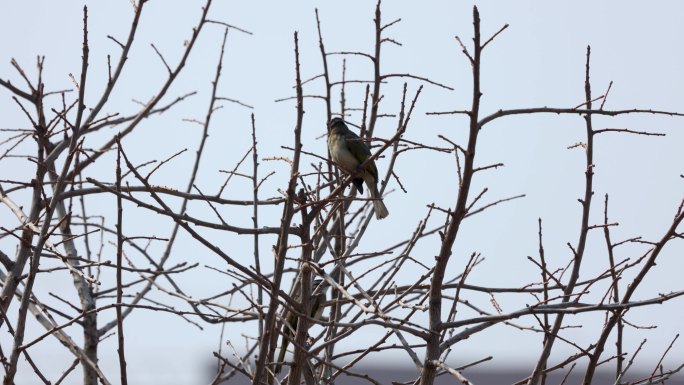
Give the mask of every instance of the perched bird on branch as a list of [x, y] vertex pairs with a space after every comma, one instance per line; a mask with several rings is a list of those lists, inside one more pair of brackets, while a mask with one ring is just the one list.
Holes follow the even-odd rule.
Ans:
[[[315, 279], [312, 288], [312, 296], [310, 300], [311, 310], [310, 317], [315, 320], [321, 320], [324, 308], [323, 306], [327, 299], [327, 291], [331, 285], [323, 279]], [[298, 323], [299, 318], [294, 312], [289, 312], [283, 325], [281, 347], [274, 372], [277, 374], [280, 372], [290, 340], [294, 338]], [[302, 300], [299, 294], [295, 300], [300, 301]]]
[[377, 219], [382, 219], [390, 215], [377, 188], [378, 176], [377, 168], [374, 161], [366, 162], [365, 167], [360, 167], [371, 155], [370, 149], [364, 141], [347, 127], [343, 119], [337, 117], [330, 120], [328, 128], [328, 147], [333, 161], [346, 173], [352, 175], [353, 179], [352, 182], [361, 193], [363, 193], [363, 182], [367, 186], [371, 197]]

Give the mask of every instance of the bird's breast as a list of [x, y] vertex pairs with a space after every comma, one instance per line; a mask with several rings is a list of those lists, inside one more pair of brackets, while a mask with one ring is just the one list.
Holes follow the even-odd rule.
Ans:
[[331, 155], [334, 162], [345, 171], [349, 173], [353, 172], [355, 168], [359, 165], [359, 162], [353, 154], [349, 150], [345, 142], [345, 139], [340, 135], [330, 135], [328, 139], [328, 144]]

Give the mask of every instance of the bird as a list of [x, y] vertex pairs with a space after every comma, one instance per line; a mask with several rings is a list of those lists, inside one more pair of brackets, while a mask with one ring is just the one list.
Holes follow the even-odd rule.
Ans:
[[363, 182], [367, 186], [371, 197], [377, 219], [382, 219], [390, 215], [377, 188], [378, 178], [378, 171], [374, 161], [367, 162], [362, 170], [359, 166], [367, 160], [371, 155], [370, 149], [366, 143], [359, 138], [360, 137], [350, 130], [342, 118], [336, 117], [330, 120], [328, 127], [328, 148], [331, 155], [332, 159], [344, 172], [353, 176], [352, 182], [361, 193], [363, 193]]
[[[324, 308], [323, 306], [327, 299], [327, 291], [331, 285], [326, 280], [322, 279], [315, 279], [313, 282], [312, 298], [310, 299], [311, 311], [310, 317], [315, 320], [321, 320]], [[289, 312], [283, 326], [281, 347], [274, 372], [277, 374], [280, 372], [290, 340], [294, 338], [295, 331], [296, 331], [299, 318], [295, 313]], [[300, 301], [302, 298], [298, 295], [295, 300]]]

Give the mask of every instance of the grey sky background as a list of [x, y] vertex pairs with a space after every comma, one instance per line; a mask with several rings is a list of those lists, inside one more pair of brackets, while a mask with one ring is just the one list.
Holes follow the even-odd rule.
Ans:
[[[684, 4], [676, 1], [648, 2], [629, 1], [509, 2], [479, 1], [483, 35], [488, 37], [506, 23], [511, 25], [483, 54], [483, 115], [504, 108], [577, 106], [584, 101], [585, 46], [592, 45], [592, 93], [597, 97], [614, 81], [605, 109], [642, 108], [684, 112], [684, 49], [682, 45]], [[525, 257], [537, 255], [537, 218], [543, 218], [546, 255], [553, 269], [563, 267], [572, 255], [565, 243], [576, 244], [581, 213], [577, 200], [583, 194], [584, 154], [582, 148], [566, 149], [586, 137], [582, 118], [538, 115], [502, 119], [482, 131], [477, 165], [503, 162], [505, 167], [477, 175], [473, 192], [489, 187], [482, 203], [524, 193], [526, 198], [502, 205], [468, 220], [457, 240], [450, 275], [460, 274], [471, 252], [478, 251], [486, 258], [470, 275], [469, 283], [510, 288], [540, 281], [538, 271]], [[273, 101], [293, 94], [294, 74], [293, 31], [299, 31], [303, 79], [322, 73], [314, 10], [318, 7], [327, 51], [372, 51], [374, 2], [273, 2], [215, 1], [209, 16], [254, 32], [253, 36], [230, 30], [219, 94], [255, 106], [260, 157], [287, 156], [295, 120], [294, 103]], [[627, 128], [668, 134], [665, 138], [603, 133], [596, 139], [594, 204], [591, 223], [603, 223], [603, 195], [610, 194], [610, 219], [621, 224], [611, 230], [615, 241], [639, 235], [655, 241], [665, 232], [684, 194], [683, 118], [632, 115], [618, 118], [595, 118], [596, 128]], [[383, 73], [413, 73], [453, 87], [454, 92], [426, 84], [405, 138], [443, 147], [439, 134], [464, 144], [468, 130], [464, 118], [425, 116], [426, 112], [469, 108], [471, 91], [470, 68], [453, 36], [459, 35], [467, 45], [472, 41], [472, 1], [407, 2], [387, 1], [383, 6], [383, 21], [403, 18], [388, 34], [403, 46], [384, 45], [382, 61]], [[49, 90], [74, 88], [67, 74], [80, 75], [83, 1], [30, 1], [1, 3], [0, 9], [0, 77], [24, 85], [9, 62], [14, 57], [34, 79], [36, 55], [46, 55], [45, 83]], [[202, 33], [185, 71], [164, 100], [196, 90], [200, 93], [163, 115], [147, 121], [122, 143], [136, 163], [165, 158], [186, 147], [190, 150], [156, 174], [154, 183], [183, 189], [201, 132], [199, 126], [181, 119], [204, 119], [223, 32], [219, 26], [209, 24]], [[131, 383], [195, 384], [219, 344], [220, 327], [207, 325], [203, 331], [173, 315], [137, 311], [126, 321], [127, 355]], [[103, 111], [132, 113], [139, 108], [131, 99], [145, 101], [155, 94], [167, 72], [149, 44], [154, 43], [173, 67], [198, 17], [202, 2], [157, 0], [146, 5], [140, 31], [121, 83]], [[430, 203], [453, 208], [457, 181], [453, 155], [414, 151], [400, 159], [397, 169], [407, 194], [391, 180], [386, 201], [391, 214], [384, 222], [373, 221], [361, 251], [381, 249], [411, 235]], [[217, 171], [231, 169], [250, 147], [250, 110], [229, 103], [215, 115], [198, 186], [214, 194], [226, 178]], [[125, 38], [133, 12], [127, 0], [88, 3], [91, 65], [86, 97], [92, 104], [107, 81], [106, 56], [118, 57], [119, 48], [105, 36]], [[496, 360], [482, 366], [531, 365], [541, 351], [541, 336], [504, 326], [490, 329], [456, 346], [450, 362], [456, 366], [493, 354]], [[626, 329], [626, 350], [632, 352], [643, 338], [648, 339], [639, 363], [650, 368], [684, 324], [681, 298], [665, 305], [631, 310], [626, 319], [639, 326], [660, 325], [656, 330]], [[231, 288], [228, 278], [205, 267], [225, 268], [220, 259], [202, 249], [185, 234], [176, 243], [171, 263], [199, 262], [201, 266], [178, 280], [185, 291], [196, 298]], [[684, 247], [675, 241], [637, 292], [635, 300], [681, 289]], [[305, 100], [304, 149], [325, 155], [325, 106], [317, 99]], [[125, 219], [128, 234], [168, 236], [171, 222], [132, 207]], [[48, 340], [32, 350], [32, 356], [55, 377], [73, 360], [64, 347]], [[584, 346], [597, 338], [603, 315], [568, 317], [568, 324], [582, 326], [564, 334]], [[251, 237], [205, 233], [236, 259], [252, 264]], [[585, 277], [608, 267], [602, 232], [591, 233], [583, 268]], [[0, 128], [28, 127], [28, 123], [5, 89], [0, 92]], [[276, 196], [285, 183], [288, 167], [283, 162], [263, 161], [261, 173], [278, 172], [263, 186], [262, 197]], [[36, 292], [44, 298], [52, 291], [76, 299], [69, 275], [57, 273], [43, 279]], [[382, 113], [397, 114], [403, 80], [394, 80], [383, 86]], [[113, 379], [117, 377], [116, 338], [109, 338], [101, 345], [101, 366]], [[371, 79], [372, 67], [365, 58], [347, 58], [347, 79]], [[35, 168], [32, 163], [16, 158], [2, 165], [0, 179], [15, 179]], [[254, 337], [254, 325], [228, 324], [224, 335], [242, 352], [244, 345], [243, 333]], [[113, 153], [85, 173], [101, 180], [114, 180]], [[412, 257], [429, 264], [438, 252], [438, 237], [421, 242]], [[362, 328], [345, 346], [364, 345], [384, 334], [380, 328]], [[251, 209], [220, 208], [231, 223], [251, 226]], [[505, 312], [536, 302], [534, 297], [496, 297]], [[225, 196], [248, 199], [252, 195], [248, 181], [232, 181]], [[364, 85], [349, 85], [346, 98], [350, 107], [362, 107]], [[396, 118], [382, 118], [374, 135], [389, 138], [396, 127]], [[375, 355], [376, 362], [411, 364], [404, 352]], [[266, 208], [260, 213], [262, 225], [277, 225], [281, 208]], [[93, 197], [102, 215], [114, 216], [112, 196]], [[621, 247], [618, 257], [636, 259], [646, 248], [642, 244]], [[271, 264], [273, 237], [262, 237], [263, 264]], [[470, 300], [489, 311], [495, 311], [487, 296], [469, 294]], [[559, 343], [552, 357], [559, 359], [576, 352], [572, 346]], [[85, 146], [97, 148], [115, 133], [111, 130], [93, 138]], [[341, 77], [342, 57], [330, 57], [330, 67], [337, 81]], [[666, 363], [679, 364], [684, 350], [678, 342]], [[17, 384], [32, 384], [31, 369], [23, 366]], [[305, 85], [305, 94], [321, 94], [321, 80]], [[213, 217], [203, 204], [192, 204], [190, 213]], [[422, 272], [408, 269], [397, 281], [410, 282]], [[598, 285], [588, 298], [601, 299], [606, 285]], [[158, 291], [153, 298], [185, 306]], [[114, 260], [115, 246], [107, 245], [104, 257]], [[31, 323], [27, 339], [43, 331]], [[0, 248], [11, 255], [9, 240], [0, 240]], [[409, 81], [409, 95], [413, 95], [421, 82]], [[434, 215], [428, 228], [439, 225], [444, 218]], [[102, 315], [103, 325], [115, 316], [113, 311]], [[27, 142], [20, 153], [31, 153], [34, 144]], [[317, 159], [304, 158], [308, 171]], [[346, 119], [358, 124], [359, 112]], [[8, 335], [1, 335], [0, 342], [8, 347]], [[533, 327], [532, 318], [517, 323]], [[0, 217], [12, 215], [2, 206]], [[80, 376], [71, 376], [71, 383], [80, 383]], [[387, 160], [379, 160], [382, 175]], [[20, 193], [14, 200], [28, 202]]]

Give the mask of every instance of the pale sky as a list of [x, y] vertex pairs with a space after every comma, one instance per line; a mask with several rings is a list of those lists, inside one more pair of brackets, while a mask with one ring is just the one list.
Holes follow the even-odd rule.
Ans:
[[[486, 38], [507, 23], [511, 26], [484, 51], [482, 71], [482, 115], [504, 108], [577, 106], [584, 101], [585, 46], [591, 45], [593, 96], [600, 96], [613, 81], [605, 109], [645, 108], [684, 112], [684, 23], [684, 3], [675, 1], [649, 2], [628, 1], [518, 2], [477, 1]], [[516, 287], [540, 280], [538, 271], [526, 258], [537, 255], [537, 218], [543, 218], [547, 259], [554, 269], [564, 266], [571, 256], [566, 242], [577, 243], [584, 181], [584, 150], [566, 148], [586, 138], [582, 118], [542, 115], [505, 118], [484, 128], [480, 136], [476, 165], [503, 162], [505, 167], [476, 175], [472, 194], [489, 187], [482, 204], [522, 193], [526, 198], [498, 206], [467, 221], [458, 237], [449, 271], [450, 277], [459, 274], [472, 251], [487, 258], [471, 273], [468, 283], [501, 287]], [[373, 1], [328, 2], [275, 2], [215, 1], [209, 17], [253, 31], [253, 36], [233, 30], [229, 33], [219, 94], [254, 106], [261, 157], [287, 156], [281, 145], [291, 146], [295, 115], [293, 102], [274, 103], [276, 99], [294, 95], [293, 31], [299, 31], [303, 79], [322, 73], [314, 10], [318, 7], [327, 51], [373, 51]], [[616, 118], [595, 118], [595, 128], [627, 128], [668, 134], [664, 138], [605, 133], [596, 138], [594, 203], [590, 223], [603, 223], [603, 195], [610, 194], [610, 219], [621, 224], [610, 231], [616, 242], [639, 235], [654, 242], [666, 231], [684, 194], [683, 118], [634, 115]], [[471, 44], [473, 1], [395, 2], [383, 3], [383, 21], [403, 20], [388, 31], [403, 46], [387, 45], [383, 47], [383, 73], [413, 73], [455, 88], [450, 91], [426, 84], [405, 138], [443, 147], [439, 134], [465, 145], [467, 130], [464, 118], [426, 116], [426, 112], [469, 108], [471, 88], [470, 68], [453, 36]], [[9, 62], [12, 57], [35, 79], [35, 55], [46, 55], [45, 84], [49, 91], [74, 88], [68, 74], [80, 75], [83, 1], [28, 1], [0, 4], [0, 78], [24, 85]], [[207, 25], [183, 73], [167, 94], [165, 101], [198, 89], [198, 94], [162, 116], [144, 122], [122, 145], [137, 163], [165, 158], [187, 147], [178, 162], [157, 172], [154, 183], [184, 189], [201, 131], [197, 125], [181, 119], [204, 119], [223, 32], [218, 25]], [[130, 383], [196, 384], [197, 373], [205, 369], [219, 343], [220, 327], [208, 325], [203, 331], [172, 315], [136, 311], [126, 321], [127, 355]], [[149, 44], [153, 42], [173, 67], [200, 13], [201, 1], [155, 0], [146, 5], [142, 25], [120, 85], [103, 111], [131, 113], [139, 108], [133, 99], [147, 101], [166, 77], [166, 70]], [[411, 235], [430, 203], [453, 208], [457, 181], [453, 155], [414, 151], [400, 158], [396, 169], [407, 194], [392, 179], [385, 202], [392, 214], [381, 222], [373, 221], [360, 251], [383, 249]], [[218, 170], [232, 169], [251, 144], [250, 110], [229, 103], [215, 114], [197, 186], [215, 194], [225, 178]], [[118, 57], [119, 47], [105, 36], [125, 39], [133, 12], [128, 0], [86, 3], [89, 9], [91, 65], [85, 104], [93, 103], [106, 82], [106, 56]], [[449, 363], [459, 365], [493, 354], [496, 360], [481, 368], [520, 364], [531, 369], [541, 349], [541, 336], [503, 326], [492, 328], [456, 346]], [[625, 349], [631, 353], [643, 338], [649, 339], [638, 362], [650, 369], [684, 323], [681, 298], [667, 304], [630, 311], [626, 319], [639, 326], [660, 325], [656, 330], [625, 329]], [[197, 298], [229, 289], [231, 281], [205, 267], [225, 268], [224, 263], [183, 233], [176, 244], [170, 265], [185, 261], [201, 265], [178, 280], [185, 292]], [[682, 289], [683, 248], [680, 240], [667, 247], [652, 274], [638, 289], [635, 301]], [[325, 155], [325, 107], [319, 99], [305, 100], [304, 149]], [[171, 221], [132, 207], [125, 227], [130, 234], [168, 236]], [[55, 379], [74, 358], [52, 339], [32, 350], [32, 356]], [[603, 314], [566, 317], [567, 325], [586, 325], [563, 334], [585, 347], [598, 336]], [[606, 269], [608, 263], [601, 230], [591, 233], [582, 271], [587, 277]], [[236, 259], [252, 264], [251, 237], [205, 233]], [[0, 89], [0, 128], [28, 127], [28, 123], [6, 89]], [[288, 168], [282, 162], [262, 161], [262, 174], [278, 171], [262, 188], [262, 197], [276, 196], [285, 183]], [[76, 297], [68, 275], [54, 274], [35, 288], [42, 298], [56, 291], [71, 299]], [[115, 380], [118, 375], [115, 337], [100, 344], [100, 367]], [[395, 79], [383, 86], [382, 113], [397, 114], [403, 81]], [[12, 179], [34, 170], [34, 164], [18, 159], [3, 162], [0, 179]], [[367, 59], [349, 57], [347, 79], [371, 79], [372, 68]], [[114, 179], [113, 153], [89, 169], [87, 175], [107, 182]], [[254, 336], [254, 325], [227, 324], [226, 335], [240, 352], [245, 345], [241, 332]], [[439, 249], [436, 237], [419, 244], [412, 257], [430, 264]], [[506, 313], [536, 302], [534, 298], [496, 297]], [[229, 222], [249, 227], [251, 211], [222, 208]], [[252, 197], [248, 182], [232, 182], [225, 196], [243, 199]], [[350, 107], [362, 107], [364, 85], [349, 85], [346, 96]], [[380, 329], [362, 328], [344, 347], [373, 340]], [[397, 125], [394, 117], [380, 120], [375, 136], [390, 137]], [[114, 225], [113, 197], [100, 196], [101, 213]], [[376, 362], [411, 362], [403, 351], [375, 356]], [[277, 226], [280, 207], [261, 211], [262, 224]], [[636, 259], [644, 248], [641, 244], [618, 249], [617, 257]], [[269, 267], [274, 237], [262, 237], [263, 264]], [[573, 347], [557, 342], [552, 363], [576, 352]], [[16, 384], [31, 384], [35, 378], [24, 361]], [[684, 349], [678, 342], [665, 362], [679, 365]], [[328, 59], [333, 76], [339, 81], [342, 64], [340, 55]], [[193, 203], [189, 212], [213, 219], [213, 214], [202, 203]], [[116, 131], [92, 136], [86, 146], [97, 148]], [[470, 298], [489, 311], [495, 312], [486, 296], [470, 294]], [[321, 80], [305, 85], [305, 94], [321, 93]], [[3, 226], [16, 224], [5, 207], [0, 208]], [[0, 249], [13, 256], [13, 240], [1, 239]], [[417, 272], [406, 269], [397, 281], [411, 283]], [[151, 297], [188, 308], [157, 291]], [[605, 288], [601, 286], [586, 299], [600, 300]], [[104, 257], [114, 260], [115, 247], [107, 244]], [[34, 336], [43, 331], [31, 322], [27, 335]], [[407, 89], [412, 96], [421, 82], [411, 80]], [[113, 318], [114, 311], [100, 315], [102, 325]], [[304, 157], [303, 166], [309, 171], [315, 158]], [[70, 376], [69, 385], [82, 382], [80, 374]], [[0, 336], [3, 348], [10, 345], [6, 333]], [[533, 317], [517, 322], [536, 327]], [[347, 120], [357, 124], [361, 117], [356, 112]], [[444, 221], [435, 215], [429, 229]], [[27, 207], [28, 203], [20, 193], [15, 199]], [[634, 275], [634, 270], [621, 281], [624, 286]], [[382, 176], [387, 159], [378, 161]], [[339, 110], [339, 96], [335, 95], [333, 108]], [[22, 155], [35, 149], [28, 142]]]

